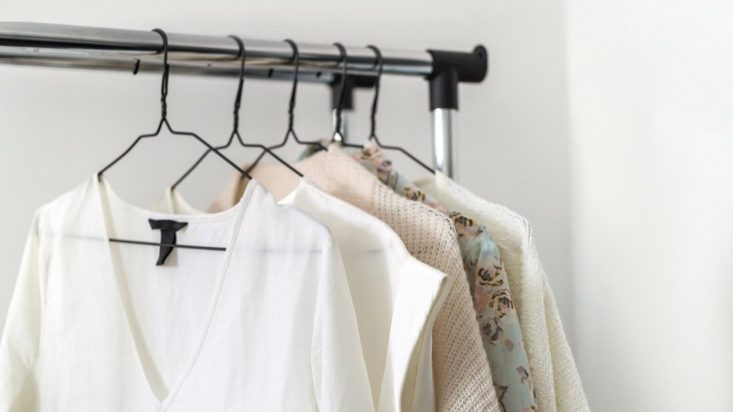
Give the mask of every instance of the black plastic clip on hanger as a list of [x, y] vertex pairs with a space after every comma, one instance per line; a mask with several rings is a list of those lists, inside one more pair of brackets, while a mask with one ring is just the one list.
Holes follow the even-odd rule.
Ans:
[[[239, 132], [239, 115], [243, 91], [245, 72], [246, 49], [244, 44], [239, 36], [231, 35], [227, 37], [231, 37], [237, 44], [239, 48], [240, 69], [239, 74], [239, 81], [235, 99], [233, 115], [233, 129], [226, 144], [214, 148], [217, 150], [227, 149], [233, 143], [235, 136], [241, 146], [249, 148], [259, 148], [263, 150], [262, 155], [269, 154], [290, 170], [300, 177], [304, 177], [301, 173], [291, 165], [275, 154], [267, 147], [261, 144], [253, 144], [245, 143]], [[185, 179], [193, 172], [212, 150], [208, 148], [195, 163], [171, 186], [171, 190], [175, 190], [180, 184]]]
[[[370, 133], [368, 138], [368, 142], [373, 140], [380, 149], [393, 150], [399, 151], [414, 161], [426, 170], [435, 175], [435, 170], [401, 147], [381, 144], [376, 134], [376, 117], [380, 88], [381, 79], [383, 71], [383, 57], [379, 49], [373, 45], [368, 45], [367, 47], [374, 51], [376, 57], [377, 71], [377, 75], [374, 84], [374, 94], [372, 102], [370, 117]], [[365, 146], [353, 145], [348, 145], [351, 147], [357, 147], [362, 148]]]
[[[298, 86], [298, 81], [300, 62], [300, 54], [296, 43], [290, 39], [283, 40], [290, 45], [293, 51], [293, 58], [290, 60], [294, 62], [294, 74], [288, 108], [288, 127], [283, 140], [281, 143], [268, 147], [271, 151], [285, 146], [291, 135], [296, 143], [303, 145], [315, 146], [317, 150], [328, 150], [320, 141], [305, 141], [299, 139], [294, 129], [294, 112], [296, 101], [296, 94]], [[255, 160], [247, 170], [248, 172], [254, 169], [259, 162], [266, 153], [263, 151]]]
[[[97, 173], [98, 179], [101, 179], [103, 173], [112, 167], [131, 151], [142, 139], [151, 138], [159, 135], [164, 125], [169, 132], [174, 135], [191, 136], [208, 148], [213, 151], [221, 158], [234, 168], [241, 173], [246, 175], [245, 171], [241, 169], [202, 138], [195, 133], [182, 131], [177, 131], [172, 128], [167, 118], [167, 99], [170, 68], [168, 61], [168, 38], [164, 31], [156, 28], [153, 31], [157, 33], [162, 37], [163, 45], [163, 68], [161, 86], [161, 118], [155, 132], [138, 136], [130, 146], [125, 151]], [[173, 237], [173, 242], [159, 242], [161, 243], [132, 240], [110, 238], [109, 241], [114, 242], [134, 244], [156, 246], [161, 247], [161, 255], [163, 252], [163, 248], [182, 248], [223, 251], [227, 248], [221, 247], [175, 244], [175, 237]], [[162, 228], [161, 235], [164, 234]]]

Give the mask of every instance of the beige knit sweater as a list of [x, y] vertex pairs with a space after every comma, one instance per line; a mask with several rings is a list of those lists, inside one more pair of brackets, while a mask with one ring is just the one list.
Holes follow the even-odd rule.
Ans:
[[589, 408], [568, 342], [564, 332], [559, 314], [549, 282], [540, 262], [529, 223], [524, 218], [503, 206], [488, 202], [476, 196], [439, 172], [434, 177], [417, 182], [418, 186], [450, 208], [470, 216], [489, 229], [497, 243], [502, 256], [519, 317], [539, 407], [542, 412], [585, 412]]
[[[387, 223], [400, 237], [411, 254], [419, 260], [447, 274], [451, 281], [451, 287], [446, 300], [434, 323], [433, 334], [433, 367], [437, 407], [439, 411], [500, 411], [488, 363], [482, 344], [454, 228], [447, 217], [425, 205], [402, 198], [383, 185], [370, 173], [337, 147], [332, 145], [327, 153], [321, 152], [293, 166], [326, 191], [366, 211]], [[251, 174], [274, 194], [277, 199], [283, 197], [297, 186], [299, 177], [279, 164], [260, 164]], [[242, 194], [244, 183], [237, 177], [212, 205], [212, 212], [230, 207]]]

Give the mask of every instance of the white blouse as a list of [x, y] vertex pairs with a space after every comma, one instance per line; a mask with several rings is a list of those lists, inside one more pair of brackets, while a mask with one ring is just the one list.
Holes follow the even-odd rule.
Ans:
[[[214, 215], [172, 215], [147, 211], [125, 203], [94, 176], [75, 189], [39, 209], [33, 222], [0, 346], [0, 411], [58, 410], [69, 411], [314, 411], [366, 411], [374, 409], [352, 301], [340, 254], [327, 228], [295, 207], [277, 205], [269, 192], [253, 181], [236, 207]], [[177, 232], [177, 244], [225, 247], [226, 251], [175, 249], [163, 266], [156, 266], [159, 247], [107, 242], [108, 237], [160, 243], [160, 231], [150, 229], [148, 218], [184, 221], [189, 224]]]
[[[446, 275], [412, 257], [399, 237], [387, 224], [356, 207], [321, 190], [304, 177], [294, 190], [280, 200], [279, 204], [292, 204], [326, 224], [331, 231], [342, 255], [356, 311], [363, 350], [366, 360], [374, 401], [379, 411], [426, 411], [435, 409], [431, 351], [433, 322], [445, 299], [450, 284]], [[168, 190], [165, 195], [156, 205], [157, 210], [196, 214], [204, 213], [194, 208], [177, 192]]]

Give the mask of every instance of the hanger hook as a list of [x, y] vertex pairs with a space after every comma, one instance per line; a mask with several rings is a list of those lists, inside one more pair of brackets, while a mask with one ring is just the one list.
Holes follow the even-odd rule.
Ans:
[[234, 122], [233, 125], [233, 133], [239, 133], [239, 115], [241, 104], [245, 72], [246, 48], [241, 38], [235, 35], [229, 35], [228, 37], [232, 38], [237, 44], [239, 49], [240, 66], [238, 87], [235, 99], [233, 115]]
[[341, 133], [342, 117], [343, 106], [346, 89], [346, 83], [348, 71], [348, 57], [346, 49], [341, 43], [337, 42], [332, 44], [338, 48], [340, 56], [339, 63], [343, 63], [343, 67], [340, 82], [339, 99], [336, 108], [336, 120], [334, 136]]
[[162, 39], [163, 43], [163, 69], [161, 85], [161, 119], [166, 121], [167, 115], [167, 102], [168, 88], [169, 74], [170, 68], [168, 62], [168, 36], [161, 28], [156, 28], [152, 30], [160, 35]]
[[298, 80], [300, 64], [300, 55], [299, 50], [297, 44], [290, 38], [283, 40], [291, 46], [293, 54], [291, 61], [294, 62], [294, 72], [290, 98], [289, 102], [288, 111], [288, 131], [292, 131], [294, 126], [294, 111], [296, 99], [296, 94], [298, 86]]
[[383, 64], [384, 62], [382, 54], [378, 47], [374, 45], [369, 45], [366, 47], [374, 51], [376, 59], [375, 64], [377, 68], [377, 73], [374, 85], [374, 93], [371, 107], [370, 118], [370, 132], [368, 140], [376, 139], [376, 117], [380, 88], [381, 77], [383, 72]]

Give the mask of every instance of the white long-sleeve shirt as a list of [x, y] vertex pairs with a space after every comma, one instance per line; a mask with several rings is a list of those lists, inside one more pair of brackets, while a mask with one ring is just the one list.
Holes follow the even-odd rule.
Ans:
[[[408, 411], [422, 412], [436, 409], [432, 367], [432, 326], [450, 287], [447, 275], [419, 261], [410, 255], [398, 235], [384, 222], [354, 206], [319, 189], [315, 184], [305, 178], [300, 180], [292, 191], [281, 199], [279, 203], [294, 205], [322, 222], [330, 229], [342, 255], [355, 309], [375, 406], [379, 412]], [[166, 194], [156, 205], [157, 210], [196, 214], [206, 213], [193, 207], [176, 191], [167, 190]], [[240, 177], [235, 175], [233, 184], [239, 182]]]
[[[327, 227], [294, 207], [277, 205], [270, 194], [255, 181], [250, 184], [240, 202], [231, 209], [211, 215], [176, 215], [156, 213], [127, 204], [110, 190], [108, 184], [93, 177], [75, 189], [39, 209], [33, 223], [0, 346], [0, 411], [157, 411], [227, 411], [232, 410], [325, 411], [372, 411], [374, 407], [349, 288], [340, 254]], [[187, 226], [177, 232], [177, 244], [225, 247], [226, 251], [176, 249], [163, 265], [156, 266], [159, 247], [107, 242], [108, 237], [160, 243], [160, 231], [150, 229], [148, 218], [187, 221]]]

